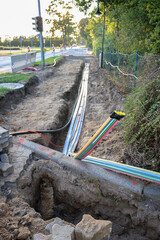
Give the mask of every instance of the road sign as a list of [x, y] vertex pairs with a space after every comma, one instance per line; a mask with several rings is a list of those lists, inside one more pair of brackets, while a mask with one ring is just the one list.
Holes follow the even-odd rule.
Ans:
[[24, 40], [22, 36], [21, 37], [20, 35], [19, 40]]

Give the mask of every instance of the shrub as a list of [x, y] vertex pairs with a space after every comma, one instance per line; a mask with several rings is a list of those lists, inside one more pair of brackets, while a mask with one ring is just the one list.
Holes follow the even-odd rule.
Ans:
[[[127, 96], [125, 104], [126, 118], [124, 121], [125, 133], [125, 139], [127, 143], [132, 145], [135, 151], [135, 146], [140, 154], [139, 155], [143, 155], [143, 161], [142, 165], [148, 168], [159, 170], [160, 168], [160, 157], [159, 159], [160, 153], [160, 78], [156, 77], [158, 78], [146, 82], [137, 88], [135, 88], [133, 92]], [[141, 161], [142, 163], [142, 158]]]

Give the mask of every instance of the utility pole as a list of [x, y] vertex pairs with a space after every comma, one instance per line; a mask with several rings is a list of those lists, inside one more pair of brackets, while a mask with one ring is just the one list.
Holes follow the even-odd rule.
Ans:
[[[41, 54], [42, 68], [46, 67], [45, 66], [44, 52], [43, 49], [43, 39], [42, 32], [40, 32], [40, 42], [41, 50]], [[41, 0], [38, 0], [38, 8], [39, 16], [41, 17], [40, 1]]]

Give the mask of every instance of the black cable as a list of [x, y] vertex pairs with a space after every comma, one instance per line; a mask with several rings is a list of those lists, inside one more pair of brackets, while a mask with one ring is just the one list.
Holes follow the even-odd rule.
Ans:
[[82, 85], [82, 81], [81, 81], [78, 92], [78, 95], [73, 107], [73, 109], [69, 120], [63, 127], [53, 130], [37, 130], [33, 132], [28, 131], [16, 132], [10, 133], [10, 135], [14, 136], [28, 134], [35, 134], [35, 132], [40, 133], [53, 133], [61, 131], [65, 129], [70, 123], [72, 119], [74, 113], [74, 109], [75, 110], [79, 95], [81, 86]]

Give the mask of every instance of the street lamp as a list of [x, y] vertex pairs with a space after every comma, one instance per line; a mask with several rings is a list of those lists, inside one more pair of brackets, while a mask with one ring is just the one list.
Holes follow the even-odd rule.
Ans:
[[[104, 2], [104, 6], [103, 19], [103, 24], [102, 39], [102, 48], [100, 58], [100, 63], [99, 64], [100, 68], [103, 68], [103, 64], [104, 50], [104, 41], [105, 27], [105, 4]], [[95, 13], [95, 15], [100, 16], [101, 14], [100, 10], [99, 9], [99, 0], [97, 0], [97, 9]]]

